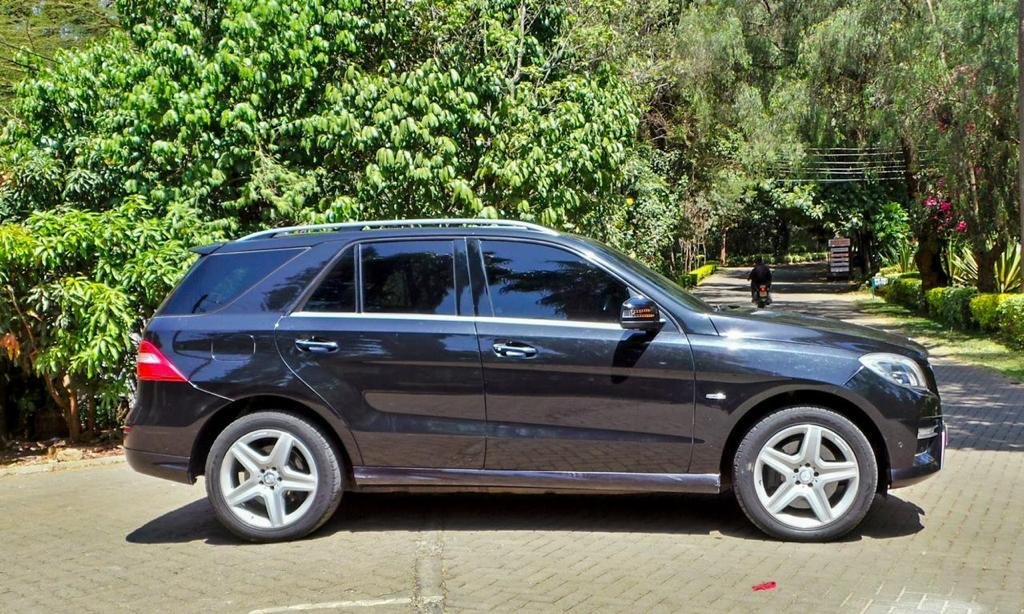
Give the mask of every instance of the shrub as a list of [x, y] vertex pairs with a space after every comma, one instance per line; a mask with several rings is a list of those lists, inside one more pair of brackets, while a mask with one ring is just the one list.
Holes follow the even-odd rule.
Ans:
[[971, 316], [970, 302], [977, 294], [977, 290], [973, 288], [959, 287], [943, 287], [929, 290], [925, 295], [928, 313], [935, 319], [952, 328], [970, 328], [973, 323]]
[[827, 252], [822, 251], [818, 252], [801, 252], [789, 253], [782, 256], [767, 253], [732, 256], [728, 257], [727, 261], [727, 265], [736, 267], [743, 266], [751, 266], [755, 263], [757, 258], [760, 257], [769, 265], [780, 264], [794, 264], [812, 262], [819, 262], [827, 260]]
[[999, 328], [998, 314], [998, 310], [1002, 302], [1014, 296], [1010, 294], [987, 294], [980, 294], [971, 299], [970, 304], [970, 309], [973, 320], [977, 323], [982, 330], [989, 331], [995, 331]]
[[920, 309], [922, 296], [921, 285], [921, 281], [912, 277], [902, 277], [902, 276], [890, 281], [884, 295], [887, 301], [896, 303], [907, 307], [914, 310]]
[[1024, 346], [1024, 295], [1014, 295], [1007, 298], [1000, 303], [997, 312], [999, 331], [1006, 340], [1018, 346]]
[[680, 283], [685, 287], [692, 287], [697, 285], [704, 279], [711, 275], [716, 271], [717, 267], [716, 263], [709, 263], [697, 268], [682, 276]]

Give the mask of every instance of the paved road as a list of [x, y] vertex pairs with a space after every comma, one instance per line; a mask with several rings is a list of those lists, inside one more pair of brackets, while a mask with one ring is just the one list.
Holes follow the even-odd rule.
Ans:
[[[200, 487], [187, 487], [133, 474], [126, 466], [0, 478], [0, 612], [63, 611], [264, 611], [304, 605], [328, 610], [397, 611], [527, 610], [532, 611], [779, 611], [797, 608], [820, 611], [992, 611], [1021, 612], [1024, 605], [1024, 539], [1020, 525], [1024, 516], [1024, 388], [984, 369], [942, 363], [938, 373], [952, 435], [947, 469], [934, 479], [877, 500], [865, 524], [843, 542], [825, 545], [781, 543], [765, 539], [748, 524], [730, 497], [488, 496], [350, 496], [337, 516], [312, 538], [294, 544], [240, 545], [215, 523]], [[817, 280], [817, 269], [797, 267], [781, 272], [775, 308], [796, 308], [855, 319], [853, 296], [832, 293], [840, 288]], [[744, 296], [742, 273], [728, 271], [709, 280], [699, 292], [712, 300], [731, 302]], [[752, 585], [771, 580], [779, 585], [774, 591], [753, 592]]]

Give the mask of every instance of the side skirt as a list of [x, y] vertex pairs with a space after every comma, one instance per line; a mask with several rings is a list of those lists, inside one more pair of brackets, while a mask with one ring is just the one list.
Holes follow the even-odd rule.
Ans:
[[527, 471], [472, 469], [434, 469], [356, 466], [352, 468], [356, 489], [364, 491], [452, 491], [473, 490], [496, 491], [557, 491], [609, 493], [642, 493], [665, 492], [716, 494], [722, 492], [720, 474], [677, 474], [655, 473]]

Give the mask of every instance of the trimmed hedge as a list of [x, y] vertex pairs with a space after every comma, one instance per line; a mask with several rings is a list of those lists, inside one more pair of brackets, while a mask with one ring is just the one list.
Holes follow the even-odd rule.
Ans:
[[978, 323], [972, 318], [971, 309], [971, 300], [979, 294], [975, 288], [958, 287], [940, 287], [929, 290], [924, 294], [928, 312], [933, 318], [950, 327], [967, 329], [973, 327]]
[[999, 331], [1006, 340], [1018, 346], [1024, 346], [1024, 295], [1011, 295], [1000, 303], [997, 310], [997, 315]]
[[991, 332], [999, 330], [999, 325], [998, 310], [1002, 302], [1016, 295], [1008, 294], [989, 294], [979, 294], [970, 300], [970, 310], [972, 318], [982, 330]]
[[921, 308], [922, 299], [921, 280], [908, 276], [902, 276], [890, 280], [888, 284], [880, 288], [879, 292], [887, 301], [897, 303], [913, 310], [917, 310]]
[[716, 271], [717, 267], [716, 263], [708, 263], [683, 275], [679, 282], [685, 287], [692, 287], [697, 285]]
[[1024, 347], [1024, 294], [979, 294], [975, 288], [955, 287], [933, 288], [922, 296], [920, 280], [915, 276], [905, 275], [892, 278], [886, 286], [879, 287], [876, 292], [887, 301], [902, 305], [916, 311], [925, 311], [927, 315], [952, 328], [966, 329], [977, 328], [989, 332], [996, 332], [1002, 338], [1013, 345]]
[[789, 264], [813, 262], [818, 262], [827, 260], [828, 254], [825, 250], [818, 252], [809, 252], [791, 253], [780, 256], [768, 253], [754, 254], [729, 257], [727, 260], [727, 266], [752, 266], [758, 257], [762, 258], [766, 264]]

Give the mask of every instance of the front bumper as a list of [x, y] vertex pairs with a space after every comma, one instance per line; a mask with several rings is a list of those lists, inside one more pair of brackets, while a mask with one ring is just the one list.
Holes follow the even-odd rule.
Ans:
[[934, 423], [920, 428], [917, 449], [911, 465], [903, 467], [894, 467], [890, 469], [890, 488], [900, 488], [917, 483], [929, 477], [939, 471], [943, 467], [945, 450], [947, 443], [947, 432], [943, 422], [940, 417]]
[[125, 452], [127, 461], [131, 468], [140, 473], [152, 476], [188, 484], [192, 484], [194, 480], [189, 471], [189, 457], [175, 456], [126, 448]]

